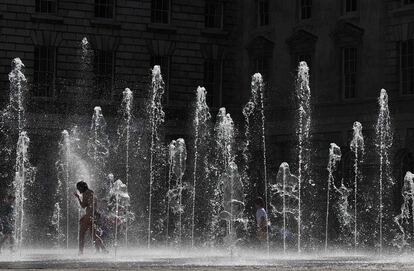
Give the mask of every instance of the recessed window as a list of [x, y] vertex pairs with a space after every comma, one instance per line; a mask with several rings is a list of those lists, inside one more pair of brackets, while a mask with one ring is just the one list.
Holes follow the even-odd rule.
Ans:
[[300, 0], [300, 19], [303, 20], [310, 19], [312, 16], [312, 0]]
[[253, 73], [257, 73], [258, 72], [263, 76], [264, 80], [268, 80], [269, 71], [270, 61], [271, 63], [270, 56], [265, 54], [266, 53], [260, 53], [256, 55], [253, 60], [253, 66], [254, 70]]
[[94, 50], [94, 70], [96, 89], [94, 96], [95, 99], [107, 99], [111, 97], [113, 87], [114, 69], [114, 51]]
[[414, 0], [403, 0], [403, 4], [405, 5], [414, 4]]
[[353, 47], [346, 47], [342, 49], [342, 81], [343, 97], [346, 99], [351, 99], [356, 97], [356, 92], [357, 70], [357, 48]]
[[170, 21], [170, 0], [152, 0], [151, 9], [151, 22], [154, 23], [168, 24]]
[[210, 60], [205, 60], [204, 65], [204, 85], [207, 91], [207, 102], [209, 106], [213, 107], [217, 107], [221, 106], [221, 95], [222, 91], [221, 86], [222, 79], [221, 76], [222, 72], [222, 68], [221, 61], [217, 60], [209, 59]]
[[106, 18], [113, 18], [114, 16], [114, 4], [115, 0], [95, 0], [95, 17]]
[[36, 46], [34, 54], [34, 83], [33, 90], [34, 96], [39, 97], [53, 97], [54, 95], [55, 69], [56, 57], [56, 47]]
[[269, 25], [270, 18], [269, 13], [269, 0], [257, 0], [257, 16], [258, 22], [257, 20], [258, 26], [262, 26]]
[[164, 83], [165, 88], [164, 90], [165, 92], [164, 97], [166, 97], [168, 98], [167, 92], [170, 93], [169, 91], [170, 73], [170, 57], [168, 56], [151, 56], [150, 62], [150, 66], [152, 69], [155, 65], [159, 65], [161, 69], [161, 73]]
[[36, 0], [35, 3], [35, 11], [39, 13], [56, 13], [56, 9], [57, 3], [56, 5], [56, 0]]
[[400, 84], [401, 94], [406, 95], [414, 94], [414, 41], [413, 39], [404, 41], [399, 42], [399, 66]]
[[344, 5], [344, 9], [345, 13], [353, 12], [357, 11], [358, 7], [357, 8], [358, 0], [345, 0]]
[[211, 1], [206, 1], [205, 6], [205, 27], [210, 28], [216, 28], [221, 29], [222, 27], [223, 13], [223, 4], [222, 0], [213, 0]]

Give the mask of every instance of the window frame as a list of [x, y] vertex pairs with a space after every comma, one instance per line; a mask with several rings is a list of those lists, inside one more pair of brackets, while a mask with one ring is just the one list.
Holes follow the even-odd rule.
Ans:
[[[94, 16], [95, 18], [110, 19], [115, 19], [116, 12], [117, 0], [94, 0]], [[105, 1], [106, 3], [106, 5], [101, 5], [101, 4], [98, 6], [105, 6], [103, 7], [107, 8], [109, 7], [108, 2], [111, 1], [112, 3], [112, 12], [111, 17], [103, 16], [98, 16], [97, 13], [97, 2], [99, 1]], [[106, 11], [105, 14], [106, 16]]]
[[[399, 92], [401, 96], [413, 96], [414, 94], [414, 43], [414, 39], [408, 39], [410, 40], [400, 41], [398, 43], [398, 68], [399, 88]], [[403, 43], [406, 43], [404, 42], [410, 43], [411, 49], [411, 53], [407, 52], [406, 54], [403, 54]], [[404, 80], [404, 71], [411, 71], [411, 77], [406, 80]], [[407, 67], [403, 68], [403, 57], [407, 58], [405, 62], [408, 63]], [[405, 94], [404, 87], [404, 82], [407, 82], [407, 86], [406, 88], [407, 92]], [[409, 65], [409, 61], [411, 55], [411, 68]], [[410, 50], [408, 49], [408, 47], [406, 51]], [[411, 85], [411, 88], [409, 86]]]
[[[224, 26], [224, 4], [223, 0], [215, 0], [213, 1], [205, 1], [205, 8], [204, 19], [205, 25], [204, 23], [205, 28], [213, 29], [217, 29], [222, 30]], [[207, 21], [207, 17], [210, 15], [207, 13], [208, 5], [211, 4], [215, 4], [219, 5], [220, 13], [220, 17], [219, 22], [220, 20], [220, 25], [218, 26], [211, 26], [207, 25], [208, 19]], [[216, 15], [211, 15], [209, 16], [213, 17]], [[215, 22], [214, 19], [213, 22]]]
[[[57, 14], [58, 9], [58, 5], [59, 1], [57, 0], [36, 0], [35, 3], [35, 12], [41, 14]], [[54, 3], [54, 10], [52, 11], [46, 10], [48, 11], [42, 11], [42, 4], [43, 2]]]
[[[343, 0], [342, 7], [343, 12], [341, 12], [345, 15], [346, 14], [353, 14], [358, 12], [359, 10], [359, 0]], [[355, 9], [353, 10], [348, 10], [350, 11], [347, 10], [348, 4], [349, 2], [347, 1], [355, 1]], [[351, 4], [352, 6], [352, 3]]]
[[[360, 49], [356, 46], [351, 46], [353, 45], [349, 46], [344, 46], [340, 47], [340, 55], [341, 59], [340, 63], [341, 67], [341, 91], [342, 95], [341, 95], [343, 100], [350, 100], [357, 99], [358, 97], [358, 76], [359, 64], [360, 60], [359, 55]], [[350, 49], [354, 49], [355, 51], [355, 61], [354, 67], [355, 71], [352, 73], [350, 73], [354, 75], [354, 81], [353, 96], [347, 96], [347, 81], [346, 83], [347, 79], [346, 66], [345, 68], [346, 62], [351, 62], [345, 60], [345, 50], [349, 50]]]
[[[256, 15], [257, 19], [256, 24], [257, 27], [264, 27], [269, 26], [271, 22], [270, 17], [270, 5], [271, 1], [267, 0], [256, 0]], [[262, 11], [261, 9], [263, 6], [263, 14], [260, 12]], [[267, 7], [267, 10], [264, 9], [264, 7]], [[267, 16], [262, 16], [265, 15]], [[264, 18], [263, 20], [261, 19]]]
[[[55, 98], [56, 94], [56, 84], [57, 62], [57, 47], [53, 46], [37, 45], [34, 49], [34, 58], [33, 81], [33, 97], [40, 98]], [[47, 71], [43, 70], [35, 70], [42, 65], [39, 60], [39, 50], [41, 50], [46, 48], [48, 57], [46, 58], [48, 70]], [[42, 77], [43, 78], [48, 77], [44, 74], [51, 74], [51, 81], [45, 83], [44, 86], [39, 87], [40, 82], [38, 78]], [[53, 52], [53, 59], [49, 60], [50, 51]], [[52, 64], [52, 71], [49, 71], [50, 65], [49, 67], [50, 61]], [[46, 91], [48, 95], [43, 95]], [[40, 91], [43, 94], [39, 95]], [[45, 58], [40, 58], [41, 60]]]
[[[310, 20], [312, 19], [313, 11], [313, 1], [311, 0], [298, 0], [299, 21], [303, 21]], [[303, 18], [303, 11], [304, 7], [303, 5], [303, 1], [310, 1], [310, 5], [306, 6], [309, 10], [309, 16], [305, 18]]]
[[[116, 51], [114, 50], [95, 50], [94, 53], [93, 67], [93, 71], [95, 83], [93, 98], [96, 100], [111, 100], [113, 99], [114, 91], [115, 76], [116, 56]], [[98, 66], [101, 66], [101, 61], [97, 61], [101, 56], [98, 57], [97, 53], [102, 53], [102, 52], [111, 54], [111, 69], [110, 67], [111, 72], [107, 74], [99, 73], [97, 72]], [[102, 82], [102, 79], [107, 79], [109, 74], [110, 76], [110, 88], [106, 90], [108, 92], [106, 96], [104, 90], [100, 89], [100, 84], [99, 86], [98, 82]], [[107, 82], [106, 80], [105, 83]]]
[[[151, 0], [150, 6], [150, 10], [151, 14], [150, 15], [150, 19], [151, 23], [158, 24], [163, 24], [167, 25], [171, 24], [172, 3], [172, 1], [170, 0]], [[165, 11], [161, 9], [154, 10], [153, 5], [154, 5], [154, 1], [167, 1], [168, 3], [167, 18], [167, 22], [163, 22], [162, 19], [162, 15], [160, 21], [155, 20], [154, 17], [156, 18], [156, 16], [154, 14], [156, 11], [161, 12]]]

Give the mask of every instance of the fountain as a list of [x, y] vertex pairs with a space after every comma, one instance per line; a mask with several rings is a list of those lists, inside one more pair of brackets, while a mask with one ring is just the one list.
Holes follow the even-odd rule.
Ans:
[[[192, 212], [191, 235], [191, 247], [194, 247], [194, 241], [195, 219], [195, 214], [196, 194], [197, 174], [197, 170], [199, 155], [199, 147], [198, 147], [200, 140], [206, 136], [206, 129], [211, 118], [211, 116], [209, 112], [209, 108], [206, 102], [206, 95], [207, 93], [204, 87], [198, 87], [196, 93], [195, 115], [193, 120], [194, 130], [194, 156], [193, 179], [193, 195]], [[201, 133], [204, 131], [204, 134]]]
[[300, 61], [296, 81], [296, 97], [298, 102], [297, 117], [297, 124], [296, 131], [298, 138], [298, 177], [299, 181], [298, 190], [298, 240], [297, 244], [299, 253], [301, 251], [302, 219], [302, 183], [307, 180], [309, 184], [314, 185], [310, 178], [310, 141], [311, 133], [310, 135], [311, 123], [311, 94], [309, 84], [309, 68], [305, 61]]
[[244, 200], [243, 184], [240, 177], [236, 163], [234, 161], [230, 161], [228, 166], [221, 178], [223, 198], [223, 204], [222, 209], [224, 210], [220, 213], [220, 217], [227, 222], [227, 233], [226, 242], [232, 254], [233, 254], [234, 248], [236, 246], [237, 240], [234, 223], [240, 219], [243, 224], [242, 215], [245, 207]]
[[400, 213], [394, 217], [394, 221], [397, 225], [400, 231], [394, 240], [394, 245], [398, 247], [400, 251], [401, 250], [408, 246], [407, 237], [408, 235], [404, 229], [404, 225], [409, 223], [410, 215], [411, 213], [412, 224], [413, 228], [413, 232], [411, 238], [414, 238], [414, 178], [414, 174], [408, 171], [405, 176], [403, 185], [402, 190], [403, 202], [400, 209]]
[[103, 183], [98, 181], [104, 179], [105, 174], [104, 170], [109, 156], [110, 148], [110, 144], [108, 136], [106, 132], [107, 125], [104, 116], [103, 116], [101, 107], [97, 106], [94, 109], [94, 113], [92, 119], [89, 138], [87, 144], [87, 153], [92, 162], [94, 168], [93, 181], [93, 185], [92, 187], [96, 190], [98, 195], [104, 197], [108, 194], [108, 189]]
[[354, 249], [358, 248], [357, 247], [357, 204], [358, 186], [358, 182], [361, 178], [360, 168], [360, 164], [363, 158], [365, 150], [364, 138], [362, 132], [362, 124], [356, 120], [353, 125], [353, 138], [350, 143], [350, 148], [354, 155]]
[[[119, 237], [118, 239], [118, 235], [119, 229], [118, 231], [119, 224], [124, 224], [126, 229], [129, 226], [127, 224], [131, 215], [129, 211], [130, 201], [130, 197], [128, 191], [127, 185], [122, 182], [119, 178], [118, 180], [114, 182], [109, 193], [110, 197], [110, 207], [115, 208], [114, 213], [112, 216], [115, 223], [115, 233], [114, 237], [115, 257], [117, 256], [118, 243]], [[125, 234], [127, 234], [127, 230], [125, 229]]]
[[383, 243], [383, 193], [384, 185], [388, 186], [393, 185], [393, 181], [391, 175], [391, 167], [389, 157], [390, 152], [393, 142], [393, 134], [391, 128], [391, 121], [390, 114], [388, 106], [388, 97], [387, 93], [385, 89], [381, 89], [380, 95], [378, 101], [379, 106], [379, 110], [378, 117], [375, 129], [376, 135], [376, 140], [375, 144], [376, 148], [379, 158], [379, 246], [378, 244], [380, 253], [382, 253]]
[[278, 211], [274, 205], [272, 209], [276, 211], [277, 213], [281, 213], [283, 218], [283, 250], [286, 254], [287, 248], [286, 240], [287, 238], [287, 217], [291, 213], [297, 221], [298, 209], [294, 208], [292, 209], [288, 207], [288, 204], [292, 202], [297, 202], [298, 198], [298, 188], [299, 180], [295, 175], [291, 174], [289, 164], [283, 161], [280, 166], [276, 178], [276, 184], [272, 185], [271, 190], [277, 194], [282, 197], [282, 212]]
[[162, 108], [162, 99], [164, 92], [164, 83], [162, 78], [160, 66], [155, 65], [152, 71], [152, 78], [150, 92], [149, 102], [148, 106], [149, 114], [149, 120], [151, 129], [150, 158], [149, 169], [150, 173], [149, 186], [149, 196], [148, 217], [147, 240], [147, 245], [149, 249], [151, 245], [151, 223], [152, 201], [152, 188], [154, 180], [154, 170], [153, 166], [154, 162], [154, 157], [156, 150], [156, 145], [159, 140], [158, 131], [160, 126], [164, 121], [164, 112]]
[[330, 143], [329, 154], [329, 159], [327, 169], [328, 173], [327, 190], [327, 203], [326, 212], [325, 233], [325, 252], [327, 252], [328, 244], [328, 237], [329, 219], [330, 197], [331, 185], [335, 186], [334, 181], [333, 173], [336, 169], [339, 162], [341, 158], [341, 150], [339, 146], [334, 143]]
[[16, 169], [13, 185], [15, 195], [14, 212], [14, 229], [15, 241], [17, 248], [21, 251], [23, 243], [24, 238], [25, 224], [25, 207], [26, 195], [25, 191], [26, 185], [34, 180], [35, 169], [30, 165], [28, 154], [28, 151], [30, 140], [25, 131], [21, 131], [19, 137], [16, 149], [16, 158], [15, 171]]
[[[176, 149], [176, 144], [177, 144], [175, 140], [172, 140], [168, 147], [168, 158], [169, 156], [168, 162], [169, 166], [168, 177], [168, 192], [169, 194], [171, 190], [171, 182], [173, 173], [173, 169], [175, 160], [174, 160]], [[171, 197], [168, 193], [167, 198], [167, 214], [166, 223], [167, 221], [166, 228], [166, 245], [168, 245], [169, 235], [169, 227], [170, 213], [170, 209]]]
[[[128, 189], [129, 185], [129, 181], [130, 161], [130, 148], [132, 117], [133, 93], [129, 88], [125, 88], [123, 92], [123, 97], [121, 107], [121, 111], [122, 119], [121, 123], [118, 127], [118, 145], [120, 145], [122, 139], [124, 139], [125, 151], [125, 184]], [[128, 221], [126, 221], [125, 234], [125, 245], [128, 246]]]
[[[249, 166], [250, 158], [248, 154], [249, 151], [252, 151], [251, 148], [253, 133], [251, 126], [253, 122], [257, 121], [257, 117], [261, 125], [260, 129], [261, 137], [260, 135], [261, 142], [260, 142], [262, 149], [264, 183], [265, 205], [267, 211], [269, 210], [268, 199], [267, 165], [266, 144], [265, 124], [264, 103], [264, 85], [262, 75], [259, 73], [257, 73], [252, 76], [251, 85], [251, 96], [249, 101], [243, 109], [243, 113], [245, 120], [245, 136], [246, 140], [245, 145], [243, 150], [243, 154], [245, 166], [243, 170], [246, 180], [249, 179], [248, 173], [247, 173]], [[268, 224], [266, 227], [267, 234], [266, 241], [268, 254], [269, 252], [269, 229]], [[259, 116], [255, 115], [259, 112]]]

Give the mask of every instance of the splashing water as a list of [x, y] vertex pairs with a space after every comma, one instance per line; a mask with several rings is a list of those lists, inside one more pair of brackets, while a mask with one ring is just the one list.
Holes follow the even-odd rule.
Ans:
[[[133, 94], [129, 88], [125, 88], [123, 92], [123, 97], [121, 107], [122, 122], [118, 127], [118, 145], [120, 145], [123, 137], [125, 141], [125, 184], [128, 189], [129, 185], [129, 181], [130, 161], [130, 151], [131, 129], [132, 116]], [[125, 234], [125, 246], [128, 247], [128, 221], [126, 221]]]
[[168, 158], [169, 163], [168, 180], [168, 189], [167, 204], [166, 231], [166, 243], [168, 246], [169, 236], [169, 230], [170, 210], [171, 198], [170, 194], [171, 188], [171, 182], [173, 173], [173, 169], [175, 160], [174, 159], [176, 151], [176, 144], [177, 144], [176, 140], [172, 140], [168, 147], [168, 154], [169, 160]]
[[385, 89], [381, 89], [380, 95], [378, 101], [379, 106], [379, 110], [378, 117], [375, 129], [376, 133], [376, 140], [375, 144], [377, 152], [379, 156], [379, 224], [379, 247], [380, 253], [382, 253], [383, 243], [383, 194], [384, 185], [388, 187], [389, 185], [393, 185], [393, 181], [390, 174], [391, 167], [390, 163], [389, 156], [393, 141], [393, 134], [391, 128], [391, 121], [389, 109], [388, 104], [388, 97], [387, 93]]
[[103, 198], [108, 193], [107, 188], [103, 183], [98, 181], [104, 179], [104, 171], [107, 160], [109, 156], [109, 150], [110, 144], [108, 136], [106, 132], [107, 125], [104, 116], [103, 116], [101, 107], [97, 106], [94, 109], [94, 113], [92, 117], [92, 120], [90, 128], [90, 133], [87, 145], [88, 151], [88, 155], [92, 161], [94, 166], [94, 187]]
[[191, 247], [194, 247], [194, 241], [195, 219], [195, 213], [196, 195], [197, 173], [197, 167], [199, 155], [198, 151], [198, 147], [201, 135], [200, 136], [201, 129], [206, 127], [211, 118], [211, 116], [209, 112], [209, 108], [206, 102], [206, 97], [207, 93], [204, 87], [198, 87], [196, 93], [196, 100], [194, 122], [193, 120], [195, 138], [194, 143], [194, 157], [193, 180], [193, 193], [192, 212], [191, 235]]
[[341, 150], [339, 146], [334, 143], [330, 143], [329, 154], [329, 159], [327, 169], [328, 173], [327, 190], [327, 200], [326, 215], [325, 236], [325, 251], [327, 251], [328, 245], [328, 238], [329, 218], [330, 196], [330, 194], [331, 186], [334, 185], [334, 180], [333, 173], [336, 169], [338, 164], [341, 159]]
[[182, 203], [182, 194], [185, 187], [183, 183], [183, 177], [185, 173], [186, 169], [187, 152], [185, 143], [184, 139], [180, 138], [175, 141], [175, 145], [172, 160], [172, 172], [176, 178], [176, 187], [171, 194], [175, 194], [178, 201], [176, 205], [175, 211], [176, 215], [178, 212], [178, 224], [176, 228], [178, 228], [178, 242], [180, 249], [182, 246], [182, 216], [184, 212], [184, 207]]
[[151, 229], [152, 195], [152, 188], [154, 180], [154, 168], [153, 168], [156, 143], [159, 141], [158, 132], [160, 125], [164, 122], [164, 118], [165, 114], [162, 108], [162, 97], [164, 93], [164, 83], [162, 78], [160, 66], [155, 65], [152, 71], [152, 79], [150, 92], [149, 109], [150, 115], [149, 117], [151, 129], [150, 161], [150, 169], [149, 192], [148, 221], [148, 228], [147, 245], [149, 249], [151, 245]]
[[[130, 197], [128, 191], [127, 185], [122, 182], [119, 178], [118, 180], [114, 182], [109, 193], [111, 198], [116, 202], [110, 202], [110, 207], [114, 208], [114, 214], [111, 215], [114, 217], [115, 225], [115, 233], [114, 237], [115, 241], [114, 243], [115, 251], [115, 258], [117, 254], [118, 244], [119, 236], [118, 238], [119, 228], [119, 224], [124, 224], [126, 229], [128, 227], [127, 222], [132, 218], [133, 220], [134, 215], [129, 211], [130, 203]], [[127, 232], [125, 229], [125, 235]]]
[[244, 209], [244, 197], [243, 184], [241, 180], [237, 165], [234, 161], [231, 161], [228, 166], [226, 171], [221, 177], [221, 182], [223, 186], [223, 210], [219, 216], [227, 222], [227, 236], [226, 241], [232, 252], [237, 241], [235, 229], [234, 224], [237, 219], [241, 219]]
[[[248, 154], [252, 139], [253, 134], [251, 130], [251, 123], [254, 119], [254, 115], [257, 110], [260, 114], [261, 132], [261, 144], [263, 149], [262, 154], [263, 161], [264, 189], [266, 210], [269, 210], [268, 197], [267, 163], [266, 144], [265, 124], [264, 101], [264, 85], [262, 76], [260, 73], [256, 73], [252, 76], [251, 85], [251, 95], [250, 99], [243, 109], [243, 113], [245, 120], [245, 136], [246, 140], [243, 152], [245, 167], [243, 170], [246, 177], [249, 163], [249, 156]], [[269, 239], [269, 228], [267, 224], [266, 228], [267, 234], [266, 244], [268, 253], [270, 248]]]
[[[397, 235], [394, 240], [394, 245], [398, 247], [401, 250], [407, 246], [408, 246], [408, 241], [407, 243], [408, 235], [404, 229], [404, 225], [409, 223], [410, 216], [414, 211], [414, 174], [408, 171], [405, 176], [403, 185], [402, 190], [403, 202], [400, 209], [400, 213], [394, 217], [394, 221], [397, 225], [400, 231]], [[412, 219], [413, 228], [414, 230], [414, 215], [410, 218]], [[414, 238], [414, 232], [411, 237]], [[411, 201], [411, 206], [409, 205]]]
[[35, 169], [30, 165], [28, 154], [28, 151], [30, 140], [25, 131], [21, 131], [19, 137], [17, 144], [16, 153], [15, 176], [13, 184], [14, 191], [15, 195], [14, 212], [14, 232], [16, 245], [20, 252], [22, 247], [24, 238], [23, 234], [25, 230], [25, 203], [26, 199], [25, 194], [25, 189], [27, 184], [33, 182], [35, 173]]
[[16, 58], [12, 60], [12, 69], [8, 76], [10, 84], [9, 103], [6, 113], [12, 114], [17, 116], [12, 116], [17, 118], [17, 123], [18, 133], [22, 132], [25, 128], [26, 124], [25, 111], [25, 94], [26, 90], [25, 85], [27, 80], [23, 72], [24, 65], [20, 58]]
[[361, 178], [361, 174], [360, 171], [359, 166], [363, 158], [365, 150], [364, 138], [362, 132], [362, 124], [356, 120], [353, 125], [353, 138], [350, 143], [350, 148], [354, 155], [354, 212], [354, 249], [358, 248], [357, 247], [357, 209], [358, 211], [357, 204], [358, 186], [358, 182]]
[[223, 177], [225, 173], [229, 171], [230, 164], [235, 161], [234, 146], [234, 124], [230, 114], [227, 113], [225, 107], [220, 108], [216, 118], [215, 131], [215, 140], [217, 147], [216, 153], [218, 177], [217, 183], [214, 189], [214, 196], [212, 200], [213, 204], [213, 210], [212, 225], [214, 233], [213, 234], [217, 237], [220, 228], [219, 224], [222, 219], [221, 214], [223, 210], [224, 202], [224, 183], [225, 179]]
[[298, 199], [298, 188], [299, 180], [295, 175], [291, 174], [289, 164], [283, 161], [280, 166], [276, 178], [276, 183], [272, 187], [272, 192], [276, 193], [282, 197], [282, 211], [277, 211], [276, 207], [271, 208], [278, 213], [282, 213], [283, 219], [283, 249], [286, 254], [287, 246], [286, 242], [288, 235], [287, 223], [287, 219], [289, 214], [293, 214], [294, 218], [297, 220], [298, 211], [297, 208], [292, 209], [288, 207], [288, 203], [292, 201], [296, 202]]
[[[55, 231], [54, 234], [55, 234], [54, 238], [56, 242], [56, 247], [59, 247], [61, 243], [62, 237], [63, 239], [65, 235], [63, 232], [61, 225], [62, 209], [61, 211], [60, 203], [58, 202], [56, 202], [54, 206], [53, 211], [51, 222], [52, 225]], [[61, 191], [58, 188], [57, 193]]]
[[297, 115], [298, 119], [296, 131], [298, 138], [298, 180], [299, 178], [298, 195], [298, 251], [301, 252], [301, 239], [302, 217], [302, 201], [301, 197], [302, 191], [302, 182], [307, 180], [309, 184], [314, 185], [309, 177], [310, 155], [310, 140], [311, 118], [311, 106], [310, 102], [311, 98], [311, 93], [309, 85], [309, 68], [306, 62], [302, 61], [299, 64], [296, 82], [296, 95], [298, 103]]

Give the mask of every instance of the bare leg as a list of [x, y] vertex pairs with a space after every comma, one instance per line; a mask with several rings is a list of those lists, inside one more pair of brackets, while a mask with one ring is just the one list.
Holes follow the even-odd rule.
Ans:
[[86, 215], [82, 217], [79, 222], [80, 223], [79, 232], [79, 254], [83, 254], [84, 248], [84, 241], [85, 235], [91, 225], [90, 219], [86, 216]]

